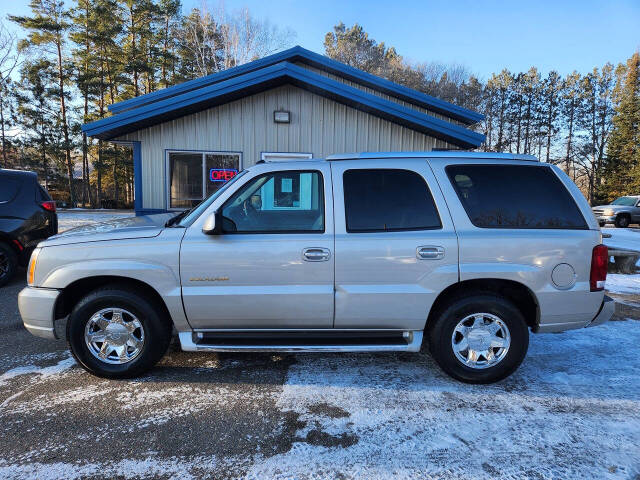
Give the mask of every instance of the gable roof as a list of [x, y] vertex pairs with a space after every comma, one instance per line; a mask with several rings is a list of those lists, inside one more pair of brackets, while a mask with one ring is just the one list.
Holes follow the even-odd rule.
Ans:
[[291, 84], [325, 97], [446, 141], [463, 148], [471, 148], [479, 146], [484, 140], [485, 136], [458, 125], [451, 123], [342, 83], [288, 62], [282, 62], [269, 66], [179, 94], [155, 100], [106, 118], [83, 125], [82, 129], [87, 135], [103, 139], [110, 139], [143, 128], [187, 115], [285, 84]]
[[178, 95], [279, 63], [285, 61], [292, 63], [299, 62], [339, 76], [373, 89], [456, 120], [468, 125], [474, 124], [482, 120], [484, 116], [477, 112], [464, 108], [360, 70], [298, 46], [236, 67], [235, 67], [130, 99], [113, 104], [108, 107], [111, 112], [118, 113], [156, 101]]

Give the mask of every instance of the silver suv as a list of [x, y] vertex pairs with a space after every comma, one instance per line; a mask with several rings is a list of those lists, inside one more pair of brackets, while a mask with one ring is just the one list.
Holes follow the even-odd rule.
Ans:
[[165, 354], [175, 328], [183, 351], [419, 352], [424, 342], [441, 368], [459, 381], [474, 383], [494, 382], [511, 374], [525, 358], [530, 332], [553, 332], [596, 325], [611, 318], [614, 302], [603, 294], [608, 256], [598, 224], [581, 192], [558, 167], [539, 163], [534, 157], [492, 153], [432, 152], [428, 153], [382, 153], [333, 156], [325, 160], [261, 163], [246, 169], [191, 211], [113, 221], [68, 231], [40, 243], [29, 262], [27, 287], [19, 295], [19, 308], [26, 328], [35, 335], [56, 338], [56, 320], [66, 318], [66, 337], [75, 359], [90, 373], [109, 378], [133, 377], [151, 368]]

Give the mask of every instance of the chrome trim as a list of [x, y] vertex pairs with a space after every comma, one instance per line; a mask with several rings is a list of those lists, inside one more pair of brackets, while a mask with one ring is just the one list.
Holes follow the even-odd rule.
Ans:
[[354, 353], [375, 352], [419, 352], [421, 347], [423, 336], [423, 331], [410, 331], [405, 338], [408, 340], [406, 345], [314, 345], [310, 343], [309, 345], [288, 345], [284, 342], [280, 345], [234, 345], [196, 344], [193, 340], [193, 332], [180, 332], [179, 335], [180, 344], [183, 351], [202, 352], [206, 351], [213, 352], [288, 352], [292, 353], [309, 352], [350, 352]]

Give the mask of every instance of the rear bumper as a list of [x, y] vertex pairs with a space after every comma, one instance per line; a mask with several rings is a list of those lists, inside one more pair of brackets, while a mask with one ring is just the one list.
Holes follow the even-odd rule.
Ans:
[[54, 316], [56, 300], [60, 294], [59, 290], [42, 288], [26, 287], [20, 293], [18, 297], [18, 306], [23, 323], [26, 329], [33, 335], [49, 339], [56, 339], [57, 337], [54, 326]]
[[[536, 329], [532, 330], [536, 333], [556, 333], [574, 329], [596, 326], [610, 320], [613, 315], [615, 307], [615, 302], [611, 297], [604, 295], [604, 298], [595, 317], [585, 320], [584, 317], [581, 319], [575, 319], [572, 321], [567, 321], [544, 323], [539, 324]], [[564, 316], [558, 316], [561, 320]]]
[[605, 322], [610, 320], [614, 313], [615, 309], [615, 303], [614, 299], [606, 295], [605, 296], [601, 308], [597, 315], [585, 327], [591, 327], [599, 325]]

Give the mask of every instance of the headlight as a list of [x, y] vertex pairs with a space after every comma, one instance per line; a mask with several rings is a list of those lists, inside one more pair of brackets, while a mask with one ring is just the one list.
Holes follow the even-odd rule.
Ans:
[[612, 216], [614, 213], [613, 209], [605, 209], [603, 213], [606, 216]]
[[27, 278], [27, 282], [30, 287], [34, 285], [35, 274], [37, 259], [39, 253], [41, 249], [39, 248], [35, 248], [32, 253], [29, 262]]

